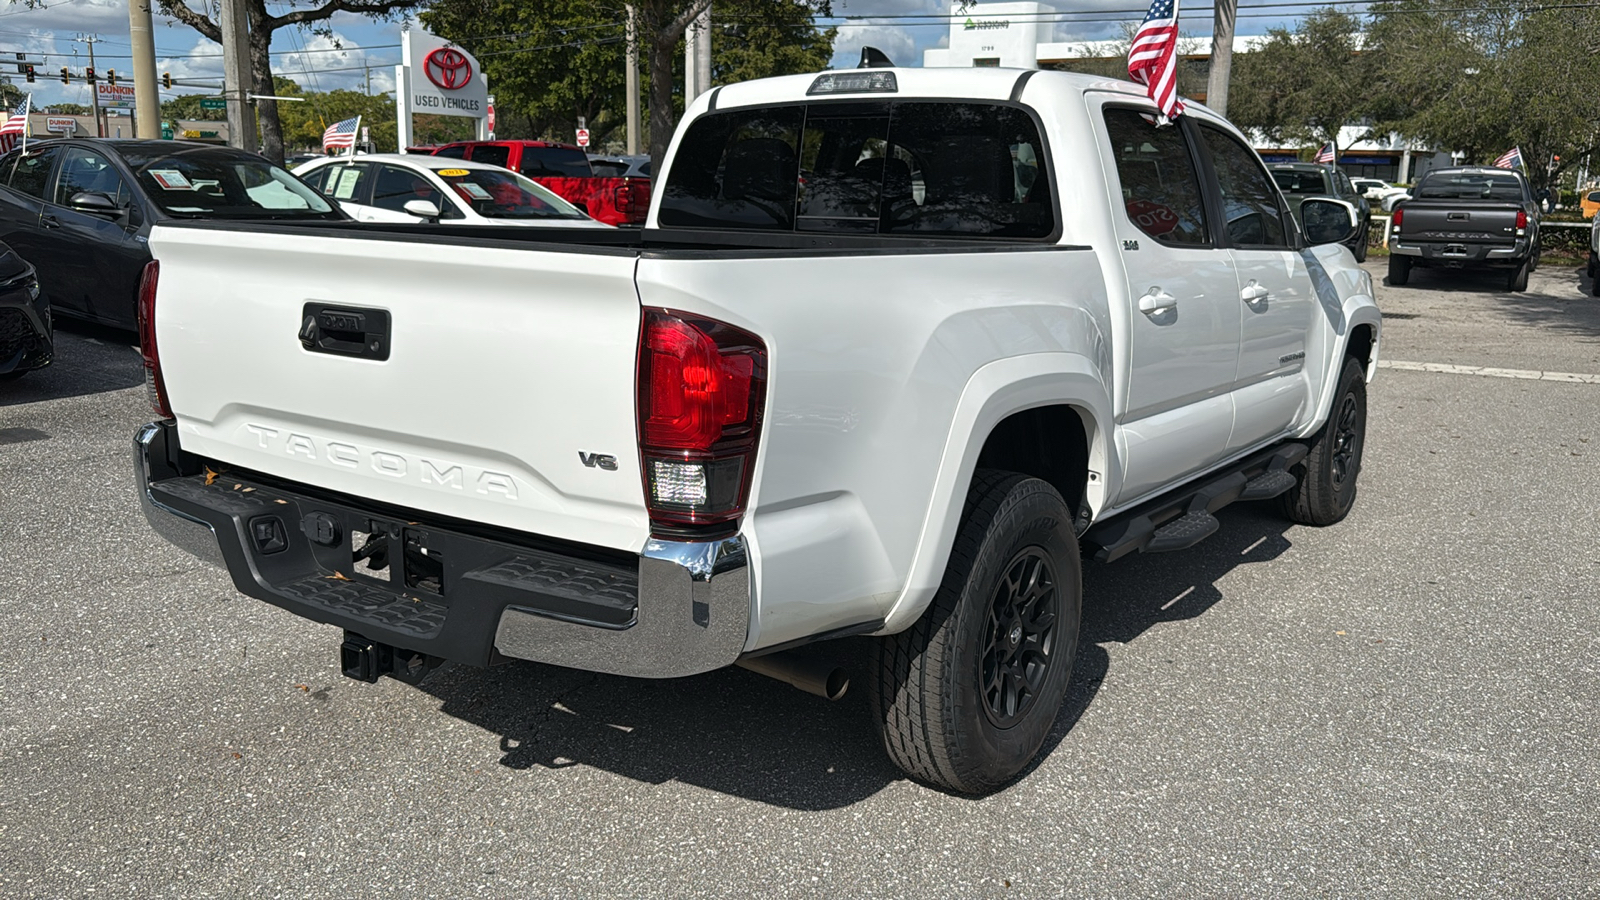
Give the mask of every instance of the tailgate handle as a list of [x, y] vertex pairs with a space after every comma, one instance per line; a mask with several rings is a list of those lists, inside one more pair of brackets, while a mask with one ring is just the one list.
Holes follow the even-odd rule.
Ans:
[[1447, 212], [1447, 221], [1468, 221], [1470, 217], [1469, 213], [1465, 212]]
[[348, 356], [382, 361], [388, 359], [390, 348], [390, 327], [389, 312], [382, 310], [309, 302], [304, 305], [298, 338], [303, 348], [309, 352]]

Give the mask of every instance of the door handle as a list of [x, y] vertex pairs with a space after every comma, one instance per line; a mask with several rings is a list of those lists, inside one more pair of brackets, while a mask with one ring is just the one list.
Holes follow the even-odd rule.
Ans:
[[43, 214], [40, 221], [43, 228], [60, 228], [60, 222], [58, 218], [50, 214]]
[[1147, 293], [1139, 298], [1138, 307], [1141, 313], [1156, 314], [1175, 309], [1177, 305], [1177, 299], [1170, 294], [1163, 291], [1158, 287], [1151, 287]]
[[1264, 287], [1260, 286], [1253, 278], [1241, 292], [1241, 299], [1248, 304], [1256, 305], [1267, 300], [1271, 293]]

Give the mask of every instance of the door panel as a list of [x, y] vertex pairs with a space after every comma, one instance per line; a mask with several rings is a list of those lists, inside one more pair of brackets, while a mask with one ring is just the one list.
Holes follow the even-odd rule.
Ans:
[[60, 146], [48, 146], [40, 150], [16, 154], [14, 165], [8, 165], [5, 174], [8, 189], [0, 192], [0, 237], [21, 257], [35, 266], [42, 289], [53, 304], [66, 311], [89, 312], [68, 302], [58, 302], [55, 295], [59, 286], [56, 260], [45, 253], [39, 221], [50, 188], [52, 169], [60, 154]]
[[1128, 305], [1128, 365], [1121, 420], [1130, 447], [1119, 504], [1135, 500], [1151, 489], [1176, 481], [1218, 461], [1225, 452], [1231, 425], [1228, 395], [1235, 381], [1241, 318], [1233, 263], [1227, 251], [1217, 247], [1207, 222], [1197, 169], [1182, 128], [1156, 126], [1138, 109], [1105, 106], [1096, 124], [1103, 128], [1108, 174], [1115, 173], [1121, 198], [1113, 215], [1126, 278], [1122, 301]]
[[[128, 228], [128, 205], [133, 202], [131, 190], [111, 160], [96, 148], [68, 147], [56, 177], [51, 204], [46, 205], [41, 216], [41, 246], [57, 263], [59, 292], [51, 302], [65, 301], [99, 319], [129, 329], [137, 328], [136, 297], [138, 284], [149, 255], [145, 246], [135, 241]], [[105, 195], [124, 209], [122, 216], [113, 217], [93, 215], [75, 210], [68, 205], [72, 196], [82, 191]]]
[[1292, 247], [1296, 232], [1278, 189], [1253, 150], [1223, 130], [1204, 124], [1197, 126], [1217, 185], [1231, 261], [1236, 271], [1237, 304], [1241, 311], [1240, 346], [1234, 387], [1235, 425], [1227, 444], [1230, 455], [1285, 433], [1311, 395], [1303, 374], [1306, 345], [1316, 304], [1309, 273], [1300, 253]]

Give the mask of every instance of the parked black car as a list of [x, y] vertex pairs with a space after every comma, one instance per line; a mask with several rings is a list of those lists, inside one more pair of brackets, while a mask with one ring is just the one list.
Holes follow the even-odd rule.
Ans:
[[318, 219], [346, 220], [348, 216], [292, 175], [256, 155], [229, 148], [174, 141], [77, 139], [34, 142], [0, 157], [0, 238], [38, 269], [38, 278], [56, 313], [136, 330], [136, 292], [144, 267], [152, 259], [146, 243], [153, 224], [168, 218]]
[[1331, 166], [1312, 163], [1273, 163], [1268, 168], [1296, 218], [1300, 220], [1300, 205], [1306, 199], [1312, 197], [1326, 197], [1341, 200], [1352, 205], [1357, 211], [1360, 226], [1351, 238], [1343, 242], [1352, 252], [1358, 262], [1366, 259], [1371, 222], [1370, 208], [1366, 199], [1354, 186], [1346, 175]]
[[53, 355], [53, 332], [49, 300], [42, 291], [33, 266], [17, 255], [10, 247], [0, 244], [0, 379], [9, 379], [49, 365]]
[[1491, 167], [1454, 167], [1431, 170], [1414, 185], [1411, 198], [1399, 203], [1392, 213], [1388, 283], [1397, 286], [1406, 284], [1414, 267], [1447, 268], [1496, 268], [1505, 272], [1507, 290], [1517, 293], [1526, 289], [1529, 274], [1537, 268], [1540, 255], [1540, 208], [1522, 172]]

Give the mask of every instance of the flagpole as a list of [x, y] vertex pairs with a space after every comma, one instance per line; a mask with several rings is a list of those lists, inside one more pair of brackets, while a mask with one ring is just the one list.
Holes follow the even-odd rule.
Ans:
[[360, 125], [362, 116], [358, 114], [352, 130], [351, 141], [349, 151], [349, 155], [353, 158], [356, 154], [356, 142], [360, 133]]
[[27, 150], [27, 142], [31, 113], [31, 91], [25, 96], [25, 107], [23, 123], [21, 150], [25, 154]]

